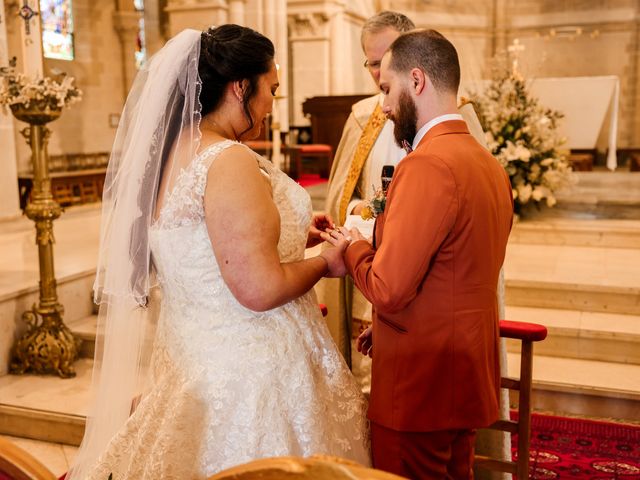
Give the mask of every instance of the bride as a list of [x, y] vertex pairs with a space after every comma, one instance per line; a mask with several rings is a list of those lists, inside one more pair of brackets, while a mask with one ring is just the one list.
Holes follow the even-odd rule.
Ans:
[[332, 223], [328, 216], [312, 216], [311, 203], [305, 190], [238, 141], [256, 138], [271, 107], [278, 82], [272, 42], [253, 30], [235, 25], [225, 25], [202, 32], [185, 30], [174, 38], [140, 70], [128, 98], [116, 137], [105, 186], [100, 254], [95, 290], [100, 309], [93, 383], [94, 398], [83, 442], [68, 479], [135, 479], [204, 478], [222, 469], [258, 458], [272, 456], [326, 454], [348, 458], [367, 465], [369, 458], [365, 402], [324, 323], [311, 288], [331, 267], [341, 264], [341, 251], [333, 248], [305, 261], [304, 248], [321, 242], [319, 232]]

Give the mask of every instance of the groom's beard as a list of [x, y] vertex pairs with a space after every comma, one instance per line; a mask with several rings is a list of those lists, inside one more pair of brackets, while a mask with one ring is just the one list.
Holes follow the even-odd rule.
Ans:
[[397, 113], [391, 116], [391, 118], [394, 123], [394, 137], [398, 146], [402, 148], [402, 141], [406, 140], [410, 145], [413, 141], [417, 132], [416, 126], [417, 122], [417, 108], [415, 102], [407, 91], [405, 90], [400, 93]]

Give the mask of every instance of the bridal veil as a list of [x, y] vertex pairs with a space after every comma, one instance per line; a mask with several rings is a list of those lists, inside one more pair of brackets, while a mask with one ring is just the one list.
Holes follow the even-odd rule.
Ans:
[[153, 294], [155, 284], [147, 231], [154, 221], [157, 197], [170, 190], [180, 173], [194, 158], [199, 146], [200, 103], [199, 94], [201, 84], [198, 74], [201, 32], [194, 30], [185, 30], [172, 39], [141, 68], [128, 95], [117, 131], [105, 179], [99, 256], [94, 289], [94, 300], [99, 306], [90, 406], [88, 411], [85, 434], [74, 465], [67, 476], [68, 480], [83, 479], [105, 449], [111, 439], [126, 422], [147, 384], [148, 366], [159, 308]]

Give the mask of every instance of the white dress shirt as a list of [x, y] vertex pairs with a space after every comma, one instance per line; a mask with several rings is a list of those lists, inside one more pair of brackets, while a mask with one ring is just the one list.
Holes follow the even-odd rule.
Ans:
[[447, 114], [436, 117], [429, 121], [420, 128], [416, 134], [412, 144], [412, 149], [415, 150], [422, 139], [426, 134], [429, 130], [438, 124], [446, 121], [455, 120], [459, 120], [464, 121], [462, 115], [455, 113], [457, 114]]

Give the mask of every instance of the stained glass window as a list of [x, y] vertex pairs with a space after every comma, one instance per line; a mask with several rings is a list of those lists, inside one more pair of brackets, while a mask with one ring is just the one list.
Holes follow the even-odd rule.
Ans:
[[50, 58], [66, 60], [74, 60], [72, 0], [40, 0], [40, 10], [42, 23], [43, 53], [46, 58]]

